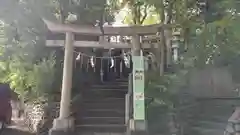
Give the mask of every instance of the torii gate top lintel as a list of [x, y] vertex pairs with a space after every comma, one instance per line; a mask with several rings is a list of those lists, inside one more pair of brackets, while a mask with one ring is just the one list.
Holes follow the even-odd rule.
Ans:
[[[138, 26], [124, 26], [120, 27], [106, 26], [103, 27], [104, 35], [119, 35], [123, 36], [142, 35], [152, 35], [158, 33], [160, 28], [167, 27], [171, 27], [170, 25], [156, 24], [152, 24], [154, 25]], [[91, 35], [102, 36], [102, 33], [99, 27], [93, 26], [82, 25], [68, 24], [63, 24], [54, 22], [44, 19], [43, 20], [50, 31], [54, 32], [55, 33], [63, 33], [70, 32], [83, 35]]]

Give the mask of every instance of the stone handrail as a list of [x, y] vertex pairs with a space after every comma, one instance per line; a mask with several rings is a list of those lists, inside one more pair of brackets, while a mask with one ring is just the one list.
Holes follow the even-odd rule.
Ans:
[[133, 98], [132, 95], [133, 95], [132, 92], [132, 84], [133, 86], [132, 81], [132, 74], [129, 74], [128, 85], [128, 92], [125, 97], [125, 124], [128, 125], [129, 123], [129, 121], [132, 117], [132, 111], [133, 109], [132, 106], [133, 108], [132, 103], [133, 102], [132, 99]]
[[228, 118], [228, 123], [224, 133], [224, 135], [240, 135], [240, 107], [236, 107], [235, 111], [233, 113], [229, 119]]

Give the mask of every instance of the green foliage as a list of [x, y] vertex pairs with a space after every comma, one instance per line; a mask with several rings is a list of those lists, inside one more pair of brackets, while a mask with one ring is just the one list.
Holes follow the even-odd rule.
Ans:
[[146, 86], [147, 97], [150, 97], [154, 99], [151, 103], [153, 105], [159, 105], [169, 107], [167, 108], [172, 109], [173, 106], [176, 101], [175, 101], [177, 94], [179, 94], [181, 88], [185, 87], [187, 83], [187, 77], [188, 69], [184, 69], [179, 67], [176, 67], [176, 71], [169, 73], [165, 73], [165, 75], [161, 77], [158, 76], [155, 72], [151, 71], [147, 73], [147, 82]]
[[45, 58], [41, 61], [39, 63], [33, 64], [22, 61], [16, 58], [17, 59], [12, 59], [11, 62], [5, 63], [1, 63], [1, 68], [0, 72], [2, 77], [5, 76], [4, 78], [1, 78], [3, 82], [9, 83], [12, 88], [12, 89], [26, 100], [30, 101], [39, 102], [49, 100], [49, 98], [52, 98], [50, 94], [54, 91], [53, 86], [52, 86], [54, 82], [56, 77], [55, 76], [56, 71], [55, 66], [55, 59], [54, 55], [51, 55], [47, 58]]
[[110, 11], [113, 11], [114, 13], [118, 13], [125, 16], [123, 21], [122, 22], [126, 24], [137, 25], [149, 24], [153, 24], [159, 21], [158, 14], [157, 14], [154, 6], [147, 0], [108, 0], [108, 4], [110, 7]]
[[[51, 56], [47, 59], [43, 59], [40, 63], [36, 64], [33, 65], [33, 67], [32, 71], [28, 71], [27, 73], [26, 84], [28, 85], [27, 87], [31, 89], [31, 93], [30, 91], [31, 96], [28, 97], [33, 98], [29, 100], [40, 98], [38, 97], [48, 97], [49, 94], [52, 94], [53, 91], [57, 91], [53, 89], [52, 90], [53, 86], [55, 77], [55, 60], [54, 56]], [[51, 98], [50, 96], [49, 98]], [[31, 94], [32, 93], [34, 94]]]
[[167, 134], [169, 133], [169, 128], [167, 123], [168, 123], [170, 119], [169, 114], [175, 113], [178, 107], [178, 106], [180, 99], [180, 95], [186, 87], [187, 83], [188, 70], [178, 67], [175, 72], [170, 73], [166, 73], [164, 76], [160, 77], [154, 73], [148, 73], [147, 76], [147, 80], [148, 80], [146, 89], [147, 103], [147, 116], [149, 127], [149, 132], [152, 134], [156, 134], [160, 133]]
[[[55, 80], [55, 70], [57, 70], [55, 67], [55, 60], [54, 55], [51, 55], [51, 50], [45, 47], [45, 39], [44, 35], [45, 31], [44, 24], [40, 17], [40, 11], [35, 7], [31, 1], [16, 1], [11, 0], [7, 1], [1, 1], [0, 18], [3, 22], [2, 29], [1, 33], [3, 40], [0, 45], [2, 49], [1, 52], [1, 61], [2, 59], [1, 68], [1, 81], [11, 84], [12, 89], [26, 100], [35, 101], [39, 101], [47, 100], [52, 96], [46, 93], [50, 93], [53, 89], [51, 85]], [[42, 4], [37, 5], [42, 8], [42, 14], [48, 9]]]
[[[46, 36], [46, 28], [44, 22], [42, 21], [42, 17], [52, 20], [57, 20], [64, 23], [69, 21], [68, 18], [70, 13], [77, 16], [75, 21], [70, 23], [81, 23], [94, 24], [103, 16], [103, 12], [105, 9], [105, 0], [63, 0], [11, 0], [2, 0], [0, 6], [0, 20], [5, 23], [1, 23], [1, 45], [0, 43], [1, 51], [1, 57], [0, 70], [1, 80], [10, 83], [13, 89], [27, 100], [38, 100], [36, 101], [48, 100], [52, 98], [52, 92], [60, 89], [62, 67], [61, 62], [64, 55], [59, 53], [61, 51], [56, 49], [56, 53], [52, 53], [54, 49], [47, 48], [45, 45]], [[114, 19], [107, 11], [106, 13], [104, 13], [106, 20], [111, 21]]]
[[220, 5], [222, 4], [224, 0], [198, 0], [197, 3], [197, 5], [200, 11], [200, 13], [203, 17], [203, 20], [207, 23], [209, 23], [219, 20], [221, 20], [223, 16], [224, 18], [224, 13], [225, 9]]
[[[154, 73], [148, 74], [148, 81], [146, 90], [147, 94], [147, 97], [154, 98], [148, 102], [148, 117], [149, 123], [154, 129], [150, 128], [155, 132], [159, 132], [160, 127], [165, 125], [158, 126], [156, 125], [165, 120], [166, 114], [178, 110], [178, 104], [182, 97], [178, 96], [187, 91], [185, 91], [188, 85], [187, 81], [188, 79], [188, 71], [193, 68], [203, 68], [208, 65], [220, 67], [221, 66], [228, 66], [233, 75], [234, 80], [239, 80], [239, 76], [238, 72], [239, 66], [239, 50], [240, 52], [239, 43], [239, 14], [239, 4], [237, 0], [212, 0], [209, 9], [205, 13], [205, 18], [197, 12], [199, 8], [195, 0], [179, 0], [175, 1], [173, 0], [174, 4], [172, 9], [173, 17], [171, 23], [176, 23], [180, 24], [181, 38], [182, 40], [180, 44], [180, 61], [177, 63], [178, 67], [172, 74], [166, 73], [161, 78]], [[161, 11], [161, 4], [153, 1], [154, 6], [155, 4], [157, 11]], [[166, 3], [165, 10], [168, 8]], [[164, 132], [164, 129], [160, 130]]]

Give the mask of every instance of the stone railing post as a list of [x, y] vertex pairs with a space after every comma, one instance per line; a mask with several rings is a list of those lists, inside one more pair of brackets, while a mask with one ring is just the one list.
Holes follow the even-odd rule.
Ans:
[[240, 107], [237, 107], [234, 112], [228, 120], [228, 123], [224, 133], [224, 135], [240, 135], [240, 119], [239, 121], [240, 115]]
[[128, 85], [128, 92], [125, 96], [125, 125], [126, 123], [128, 127], [129, 125], [129, 120], [132, 119], [132, 99], [131, 101], [132, 97], [132, 74], [129, 74]]

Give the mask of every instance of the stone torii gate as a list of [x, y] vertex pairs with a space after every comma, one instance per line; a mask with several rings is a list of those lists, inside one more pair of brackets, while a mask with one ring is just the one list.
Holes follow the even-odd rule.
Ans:
[[[75, 47], [74, 40], [74, 34], [94, 36], [102, 37], [102, 33], [99, 27], [91, 26], [78, 25], [68, 24], [55, 23], [45, 19], [43, 19], [48, 29], [53, 33], [60, 33], [65, 34], [65, 45], [63, 75], [61, 95], [60, 110], [60, 114], [58, 118], [54, 120], [52, 129], [50, 130], [49, 134], [52, 135], [68, 134], [69, 135], [69, 131], [74, 128], [74, 120], [70, 116], [71, 97], [72, 79], [72, 69], [73, 61], [74, 45]], [[144, 103], [144, 83], [141, 81], [144, 81], [144, 69], [144, 65], [141, 65], [141, 60], [140, 56], [141, 48], [140, 35], [152, 35], [158, 33], [160, 28], [165, 28], [170, 26], [159, 24], [153, 24], [155, 25], [141, 26], [114, 27], [110, 26], [103, 27], [104, 31], [104, 35], [111, 36], [117, 35], [124, 36], [132, 36], [132, 46], [128, 46], [124, 45], [123, 46], [110, 44], [102, 40], [95, 42], [100, 47], [105, 48], [132, 48], [132, 54], [134, 59], [134, 56], [136, 60], [133, 59], [133, 68], [135, 64], [136, 69], [133, 73], [135, 72], [135, 81], [133, 78], [133, 85], [137, 85], [142, 84], [140, 89], [140, 87], [133, 86], [133, 97], [138, 97], [139, 101], [134, 101], [144, 107], [140, 110], [135, 108], [133, 110], [136, 115], [130, 124], [133, 129], [140, 130], [146, 130], [145, 112]], [[93, 43], [90, 45], [85, 45], [85, 47], [94, 47]], [[139, 91], [141, 89], [142, 94], [136, 93], [135, 91]], [[82, 44], [86, 44], [88, 42], [82, 42]], [[137, 78], [141, 80], [136, 81]]]

